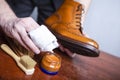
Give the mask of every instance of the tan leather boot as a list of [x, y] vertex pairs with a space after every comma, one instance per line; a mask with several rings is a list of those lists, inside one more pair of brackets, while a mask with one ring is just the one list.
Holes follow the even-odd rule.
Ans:
[[54, 34], [58, 39], [59, 42], [65, 47], [72, 51], [72, 52], [88, 56], [97, 56], [99, 55], [98, 44], [93, 40], [83, 35], [82, 31], [81, 22], [80, 24], [81, 20], [82, 10], [82, 5], [79, 3], [75, 2], [71, 0], [65, 0], [64, 2], [58, 10], [51, 16], [45, 21], [45, 25], [48, 26], [48, 27]]

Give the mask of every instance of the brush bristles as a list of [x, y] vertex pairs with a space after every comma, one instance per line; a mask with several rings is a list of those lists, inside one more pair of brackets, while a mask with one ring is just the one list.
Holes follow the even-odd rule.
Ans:
[[36, 61], [35, 61], [30, 57], [27, 55], [25, 55], [21, 57], [20, 62], [26, 69], [31, 69], [35, 67], [36, 63]]

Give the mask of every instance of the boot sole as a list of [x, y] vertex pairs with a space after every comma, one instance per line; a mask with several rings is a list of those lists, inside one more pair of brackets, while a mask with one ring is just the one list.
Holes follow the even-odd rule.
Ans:
[[70, 50], [71, 52], [75, 53], [86, 56], [97, 57], [99, 56], [100, 51], [96, 48], [88, 44], [78, 41], [68, 38], [59, 34], [55, 32], [52, 33], [55, 35], [58, 40], [59, 43], [60, 41], [60, 45], [61, 44], [66, 48]]

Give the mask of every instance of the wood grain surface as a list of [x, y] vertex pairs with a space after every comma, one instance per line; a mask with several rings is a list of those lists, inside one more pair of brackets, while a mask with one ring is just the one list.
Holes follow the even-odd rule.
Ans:
[[[29, 76], [25, 75], [25, 73], [21, 71], [21, 69], [17, 67], [17, 66], [14, 60], [8, 55], [0, 49], [0, 80], [120, 80], [120, 58], [113, 56], [105, 52], [101, 51], [100, 56], [98, 57], [88, 57], [80, 55], [78, 55], [74, 58], [73, 59], [69, 57], [64, 53], [61, 52], [57, 50], [56, 51], [62, 58], [62, 66], [60, 70], [57, 75], [48, 75], [42, 72], [41, 71], [39, 68], [39, 64], [35, 66], [35, 73], [33, 75]], [[0, 44], [3, 43], [5, 43], [4, 38], [1, 32], [0, 35]], [[37, 55], [33, 58], [39, 63], [40, 55]]]

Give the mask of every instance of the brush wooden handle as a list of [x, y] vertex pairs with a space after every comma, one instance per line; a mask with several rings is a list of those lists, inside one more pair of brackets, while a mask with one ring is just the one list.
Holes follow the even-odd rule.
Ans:
[[11, 50], [9, 46], [5, 44], [1, 44], [1, 48], [9, 55], [15, 60], [17, 64], [21, 69], [22, 70], [27, 74], [25, 75], [32, 75], [33, 74], [35, 69], [34, 68], [30, 69], [26, 69], [26, 66], [22, 65], [24, 64], [20, 62], [20, 60], [21, 58], [16, 55], [13, 51], [12, 48]]
[[10, 49], [10, 47], [6, 44], [1, 44], [1, 46], [2, 50], [3, 50], [15, 60], [15, 61], [19, 61], [20, 59], [20, 57], [19, 57], [14, 53], [12, 49]]

